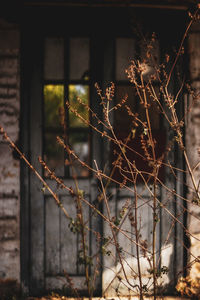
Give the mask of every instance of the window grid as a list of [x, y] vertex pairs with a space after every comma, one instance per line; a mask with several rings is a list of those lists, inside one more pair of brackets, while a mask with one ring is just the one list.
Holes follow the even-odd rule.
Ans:
[[[69, 110], [66, 106], [66, 100], [70, 101], [70, 93], [69, 89], [74, 87], [75, 90], [83, 90], [81, 91], [87, 90], [88, 103], [90, 99], [90, 77], [84, 78], [70, 79], [70, 43], [73, 39], [78, 40], [78, 38], [65, 38], [63, 45], [64, 58], [63, 69], [63, 75], [64, 73], [63, 79], [58, 78], [54, 79], [45, 78], [45, 72], [47, 68], [44, 64], [44, 71], [43, 90], [49, 85], [53, 86], [57, 86], [59, 85], [63, 86], [64, 90], [63, 104], [64, 118], [64, 125], [62, 130], [57, 129], [57, 133], [62, 136], [67, 144], [73, 140], [72, 136], [76, 137], [76, 140], [81, 139], [83, 140], [83, 136], [87, 136], [87, 146], [85, 147], [84, 142], [82, 141], [83, 148], [87, 148], [89, 148], [84, 150], [87, 152], [87, 163], [90, 164], [91, 162], [90, 153], [91, 137], [89, 137], [89, 131], [90, 131], [88, 127], [78, 126], [73, 126], [70, 122]], [[47, 147], [45, 144], [45, 135], [49, 133], [53, 129], [45, 127], [45, 107], [44, 109], [44, 139], [43, 137], [44, 145], [44, 155]], [[63, 174], [57, 174], [61, 177], [65, 177], [66, 178], [72, 175], [69, 167], [67, 163], [65, 166]], [[77, 177], [87, 177], [90, 175], [89, 172], [81, 171], [81, 172], [78, 171]], [[63, 159], [63, 166], [65, 161], [70, 159], [65, 152]], [[85, 75], [89, 76], [90, 61], [89, 62], [88, 69]], [[90, 58], [90, 40], [88, 50], [88, 55]], [[44, 107], [45, 105], [45, 98], [44, 100]], [[79, 38], [80, 41], [83, 38]], [[44, 99], [45, 97], [44, 93], [43, 95]], [[56, 131], [55, 127], [53, 131]]]

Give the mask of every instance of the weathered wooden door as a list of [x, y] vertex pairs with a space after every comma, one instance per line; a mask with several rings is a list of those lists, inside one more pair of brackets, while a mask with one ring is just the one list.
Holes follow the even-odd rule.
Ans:
[[[157, 157], [166, 151], [166, 147], [171, 147], [167, 160], [169, 165], [162, 168], [159, 174], [156, 189], [156, 213], [153, 212], [153, 185], [150, 179], [146, 184], [138, 174], [136, 188], [134, 188], [133, 179], [127, 180], [130, 169], [124, 158], [114, 172], [114, 179], [122, 183], [125, 177], [126, 187], [119, 187], [119, 184], [109, 186], [109, 211], [104, 203], [104, 212], [107, 217], [111, 216], [113, 222], [119, 223], [121, 231], [115, 233], [106, 221], [103, 225], [103, 231], [107, 242], [105, 254], [103, 258], [103, 266], [102, 283], [104, 295], [110, 296], [125, 295], [133, 295], [138, 293], [139, 280], [138, 273], [138, 262], [137, 257], [139, 257], [143, 288], [148, 292], [152, 291], [152, 265], [153, 261], [152, 252], [154, 224], [155, 226], [155, 252], [156, 268], [162, 271], [157, 279], [163, 290], [167, 287], [167, 292], [173, 293], [178, 276], [183, 273], [184, 251], [183, 244], [185, 240], [183, 226], [184, 228], [185, 209], [181, 197], [184, 193], [182, 184], [184, 180], [183, 173], [176, 170], [178, 168], [183, 169], [183, 158], [174, 139], [174, 133], [162, 116], [154, 111], [153, 105], [151, 103], [150, 118], [152, 133], [156, 141]], [[116, 38], [114, 45], [116, 54], [115, 61], [115, 72], [114, 76], [116, 84], [115, 97], [115, 103], [119, 103], [128, 94], [128, 99], [126, 103], [132, 112], [137, 113], [141, 121], [144, 113], [139, 98], [134, 90], [134, 85], [129, 82], [125, 73], [120, 71], [128, 68], [130, 61], [139, 55], [140, 60], [146, 49], [142, 42], [132, 38]], [[115, 110], [113, 123], [116, 135], [121, 140], [125, 141], [129, 134], [128, 146], [141, 154], [145, 152], [141, 148], [141, 139], [137, 134], [139, 129], [134, 126], [131, 132], [131, 119], [128, 115], [126, 109]], [[126, 148], [125, 155], [129, 157], [130, 163], [134, 162], [137, 168], [144, 174], [149, 171], [147, 162], [130, 152]], [[165, 40], [160, 39], [154, 46], [154, 54], [158, 64], [160, 59], [165, 56], [166, 46]], [[172, 95], [176, 95], [178, 88], [178, 82], [173, 77], [170, 82], [169, 91]], [[110, 147], [113, 155], [112, 160], [116, 161], [118, 153], [123, 155], [118, 146], [114, 145]], [[183, 108], [181, 99], [176, 108], [179, 115]], [[160, 85], [154, 82], [155, 93], [159, 93]], [[135, 212], [136, 198], [137, 200], [137, 222]], [[138, 255], [137, 250], [136, 229], [138, 233]], [[175, 173], [173, 173], [170, 164], [175, 167]], [[152, 67], [148, 65], [150, 73]]]
[[[42, 176], [51, 189], [57, 194], [68, 214], [69, 218], [65, 217], [53, 198], [34, 173], [24, 168], [23, 184], [27, 189], [23, 194], [24, 210], [29, 228], [24, 228], [22, 239], [24, 255], [22, 259], [22, 279], [25, 286], [29, 286], [30, 294], [42, 293], [47, 290], [63, 289], [70, 294], [69, 278], [80, 293], [87, 293], [86, 275], [84, 266], [83, 249], [83, 237], [85, 241], [85, 249], [88, 259], [88, 271], [91, 277], [98, 263], [98, 272], [95, 276], [95, 280], [91, 279], [94, 293], [100, 293], [101, 287], [101, 255], [96, 255], [99, 249], [99, 241], [96, 233], [101, 232], [101, 222], [87, 204], [82, 203], [83, 219], [85, 230], [83, 235], [78, 224], [78, 215], [80, 211], [76, 199], [66, 190], [60, 188], [38, 161], [38, 156], [42, 157], [49, 167], [64, 183], [68, 187], [72, 187], [77, 194], [83, 195], [88, 202], [98, 206], [97, 196], [98, 190], [96, 177], [87, 168], [83, 168], [77, 161], [70, 163], [70, 159], [62, 147], [57, 142], [56, 137], [60, 136], [78, 155], [82, 161], [91, 166], [94, 158], [101, 168], [102, 154], [102, 142], [91, 130], [89, 126], [71, 113], [65, 105], [67, 99], [72, 106], [78, 110], [82, 109], [81, 114], [87, 122], [91, 116], [85, 106], [77, 105], [77, 97], [80, 97], [85, 104], [92, 107], [97, 112], [98, 106], [94, 99], [94, 80], [99, 81], [99, 76], [102, 66], [102, 58], [100, 42], [87, 36], [63, 36], [41, 34], [36, 36], [32, 35], [24, 33], [23, 40], [24, 52], [23, 63], [23, 88], [27, 91], [24, 95], [23, 120], [27, 127], [24, 131], [24, 148], [31, 163]], [[98, 63], [91, 67], [91, 61], [96, 58], [98, 51]], [[99, 50], [91, 57], [91, 47]], [[89, 261], [90, 257], [94, 257], [92, 265]], [[91, 73], [95, 74], [91, 81]]]
[[[95, 28], [87, 28], [84, 36], [81, 29], [70, 34], [71, 27], [62, 30], [58, 35], [57, 31], [42, 32], [39, 25], [26, 31], [22, 34], [22, 110], [21, 123], [23, 127], [21, 139], [24, 151], [32, 164], [43, 177], [60, 199], [72, 220], [66, 219], [59, 207], [57, 207], [54, 200], [32, 171], [22, 166], [21, 217], [22, 222], [21, 235], [21, 271], [23, 285], [33, 294], [38, 294], [48, 290], [68, 288], [67, 275], [71, 278], [75, 288], [86, 293], [85, 274], [83, 266], [80, 262], [82, 252], [81, 235], [73, 232], [77, 214], [75, 199], [64, 189], [60, 189], [54, 181], [50, 179], [38, 161], [38, 156], [42, 157], [59, 178], [69, 187], [74, 187], [75, 183], [69, 159], [60, 145], [56, 141], [56, 135], [60, 136], [67, 140], [82, 160], [91, 165], [95, 159], [100, 169], [110, 166], [113, 157], [113, 149], [96, 133], [92, 131], [87, 124], [74, 117], [65, 106], [65, 99], [78, 109], [76, 99], [77, 95], [96, 112], [101, 115], [98, 96], [94, 88], [94, 83], [98, 82], [103, 87], [111, 81], [116, 80], [116, 90], [115, 101], [119, 101], [128, 92], [130, 106], [134, 103], [135, 99], [131, 85], [127, 79], [124, 70], [133, 58], [138, 56], [138, 42], [130, 33], [127, 37], [126, 28], [118, 30], [113, 26], [113, 35], [96, 35]], [[158, 214], [156, 249], [159, 254], [161, 249], [165, 247], [165, 257], [161, 257], [160, 264], [169, 268], [167, 283], [174, 279], [182, 268], [183, 246], [182, 248], [183, 232], [182, 227], [167, 213], [160, 210]], [[129, 293], [130, 288], [121, 276], [121, 271], [115, 247], [110, 242], [107, 250], [110, 255], [99, 256], [98, 275], [94, 286], [95, 292], [100, 295], [102, 289], [108, 295]], [[94, 232], [100, 232], [105, 239], [111, 236], [111, 231], [108, 223], [102, 221], [87, 205], [83, 204], [84, 212], [83, 216], [87, 226], [93, 230], [86, 233], [88, 255], [96, 259], [95, 255], [99, 249], [99, 242]], [[141, 222], [141, 230], [142, 239], [151, 246], [152, 241], [152, 215], [151, 198], [149, 193], [142, 184], [138, 183], [138, 191], [143, 199], [139, 203], [138, 218]], [[99, 191], [97, 178], [86, 169], [75, 163], [75, 173], [78, 178], [78, 191], [84, 192], [86, 200], [96, 205]], [[117, 218], [127, 200], [134, 202], [134, 194], [124, 189], [118, 189], [111, 183], [109, 187], [109, 205], [112, 218]], [[136, 252], [135, 244], [119, 233], [117, 238], [120, 247], [124, 247], [123, 260], [128, 276], [134, 286], [135, 278], [132, 272], [134, 267]], [[183, 221], [184, 209], [179, 206], [180, 199], [168, 194], [165, 188], [159, 188], [157, 197], [173, 215]], [[126, 137], [129, 127], [128, 120], [122, 112], [116, 113], [114, 117], [113, 125], [120, 138]], [[167, 185], [173, 190], [177, 190], [181, 194], [180, 186], [168, 170], [165, 175]], [[168, 133], [168, 129], [159, 119], [153, 119], [155, 130], [166, 133], [165, 142], [171, 139]], [[123, 222], [122, 228], [134, 241], [134, 233], [128, 218]], [[177, 154], [175, 146], [170, 159], [174, 163], [181, 165], [181, 158]], [[90, 115], [84, 108], [81, 113], [87, 121]], [[99, 206], [106, 215], [107, 211], [105, 205]], [[90, 265], [90, 274], [94, 269]], [[174, 83], [170, 89], [173, 93]], [[93, 20], [97, 27], [97, 21]]]

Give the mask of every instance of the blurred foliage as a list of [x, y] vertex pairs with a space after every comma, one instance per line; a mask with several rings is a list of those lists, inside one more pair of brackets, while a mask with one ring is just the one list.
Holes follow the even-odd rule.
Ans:
[[[71, 106], [78, 111], [78, 112], [85, 120], [89, 121], [89, 113], [86, 107], [81, 104], [77, 101], [77, 97], [79, 97], [84, 104], [89, 105], [89, 86], [85, 85], [69, 85], [69, 101]], [[69, 126], [73, 128], [80, 127], [88, 127], [88, 125], [81, 121], [81, 119], [75, 116], [73, 112], [69, 111]]]
[[[45, 129], [44, 135], [45, 141], [45, 150], [46, 160], [49, 166], [54, 170], [63, 163], [64, 153], [63, 149], [60, 145], [56, 143], [56, 137], [57, 135], [61, 136], [65, 133], [63, 128], [65, 120], [64, 97], [64, 85], [44, 85], [44, 107]], [[88, 151], [87, 145], [85, 149], [81, 149], [84, 147], [83, 143], [88, 143], [88, 132], [84, 131], [89, 127], [82, 120], [69, 110], [68, 112], [69, 116], [69, 128], [72, 129], [69, 133], [69, 142], [72, 148], [73, 148], [75, 144], [79, 145], [77, 150], [85, 155], [85, 151]], [[81, 104], [77, 99], [78, 96], [81, 100], [81, 102], [87, 105], [89, 104], [89, 85], [74, 85], [72, 84], [68, 86], [69, 100], [72, 107], [87, 121], [89, 121], [89, 113], [87, 107]], [[73, 129], [78, 129], [79, 128], [81, 129], [74, 133]], [[82, 132], [81, 128], [84, 129]]]
[[[63, 123], [64, 98], [64, 85], [44, 85], [44, 103], [45, 125], [46, 128], [50, 127], [59, 128]], [[89, 113], [86, 107], [81, 104], [76, 100], [78, 96], [84, 104], [89, 105], [89, 86], [85, 85], [72, 85], [72, 83], [69, 87], [69, 101], [71, 106], [78, 111], [78, 112], [85, 120], [89, 120]], [[73, 113], [69, 110], [69, 126], [73, 128], [76, 127], [89, 127], [85, 123]]]
[[44, 88], [44, 105], [45, 123], [45, 127], [48, 128], [48, 127], [61, 128], [62, 120], [61, 121], [61, 116], [64, 106], [64, 85], [45, 85]]

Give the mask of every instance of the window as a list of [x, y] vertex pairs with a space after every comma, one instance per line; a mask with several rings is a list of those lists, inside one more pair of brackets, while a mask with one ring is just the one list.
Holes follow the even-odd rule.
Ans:
[[[68, 101], [71, 107], [76, 110], [84, 119], [89, 121], [90, 117], [87, 107], [90, 103], [91, 78], [90, 77], [90, 39], [83, 37], [74, 37], [68, 38], [50, 37], [45, 39], [44, 50], [44, 85], [43, 89], [44, 101], [44, 158], [51, 170], [54, 170], [56, 175], [62, 177], [72, 177], [74, 172], [79, 177], [87, 178], [90, 174], [88, 168], [83, 168], [77, 160], [73, 160], [73, 167], [71, 167], [71, 162], [62, 148], [56, 141], [56, 136], [61, 136], [67, 145], [68, 143], [81, 160], [89, 164], [91, 163], [91, 138], [90, 129], [88, 123], [84, 122], [68, 109], [65, 102]], [[139, 100], [136, 92], [133, 86], [129, 81], [125, 72], [131, 61], [136, 59], [136, 57], [146, 57], [144, 52], [145, 46], [132, 38], [115, 38], [115, 61], [113, 60], [114, 69], [113, 80], [116, 84], [115, 104], [118, 104], [127, 93], [128, 97], [126, 103], [133, 113], [138, 113], [141, 119], [145, 120], [145, 111], [139, 104]], [[123, 107], [114, 112], [114, 129], [119, 140], [125, 141], [129, 134], [131, 134], [128, 146], [132, 148], [136, 151], [144, 155], [141, 145], [141, 128], [134, 128], [132, 116], [128, 116], [126, 109]], [[153, 136], [156, 140], [163, 141], [158, 144], [157, 149], [158, 155], [162, 153], [165, 143], [165, 136], [161, 127], [159, 114], [156, 111], [156, 107], [149, 96], [149, 103], [151, 102], [150, 114]], [[147, 163], [141, 157], [130, 151], [129, 159], [136, 162], [136, 166], [141, 170], [148, 171]], [[114, 143], [111, 147], [111, 162], [116, 161], [118, 154], [118, 148]], [[157, 61], [159, 58], [159, 48], [157, 43], [153, 55]], [[148, 64], [145, 76], [152, 73], [152, 66]], [[114, 173], [114, 177], [119, 180], [121, 177], [117, 168]], [[86, 106], [79, 103], [78, 99], [79, 97]], [[157, 87], [157, 92], [159, 92], [159, 87]], [[97, 51], [95, 48], [91, 51]]]
[[[127, 70], [132, 60], [136, 60], [137, 56], [141, 60], [145, 62], [145, 56], [144, 49], [148, 49], [146, 46], [137, 42], [132, 38], [117, 38], [115, 44], [115, 75], [116, 89], [115, 104], [120, 103], [123, 98], [127, 97], [126, 104], [133, 113], [137, 113], [142, 122], [146, 120], [145, 115], [145, 109], [140, 104], [139, 98], [133, 84], [130, 83], [125, 70]], [[128, 115], [126, 108], [123, 106], [114, 112], [114, 128], [117, 138], [122, 141], [144, 157], [144, 152], [141, 143], [141, 134], [143, 130], [142, 126], [137, 127], [135, 126], [133, 117]], [[160, 115], [155, 104], [147, 91], [148, 101], [150, 107], [149, 111], [153, 137], [158, 142], [156, 145], [156, 153], [158, 158], [163, 153], [165, 142], [165, 134], [160, 122]], [[139, 170], [149, 172], [150, 168], [147, 163], [142, 157], [127, 149], [126, 154], [130, 161], [135, 161], [136, 166]], [[111, 150], [111, 161], [113, 162], [117, 160], [120, 152], [118, 146], [113, 143]], [[153, 53], [153, 58], [156, 64], [159, 60], [159, 46], [157, 41], [152, 51]], [[154, 69], [149, 62], [146, 66], [146, 70], [144, 75], [144, 79], [148, 80], [148, 76], [153, 74]], [[117, 181], [122, 181], [123, 177], [120, 170], [116, 168], [113, 176]], [[128, 166], [123, 159], [122, 168], [128, 170]], [[155, 82], [155, 89], [156, 93], [159, 93], [159, 87], [157, 82]], [[158, 174], [162, 176], [164, 174]]]
[[44, 158], [50, 169], [54, 171], [57, 176], [66, 177], [71, 177], [74, 173], [79, 177], [89, 177], [89, 171], [84, 168], [76, 161], [73, 164], [73, 169], [69, 163], [69, 159], [61, 146], [56, 141], [56, 136], [60, 136], [76, 153], [83, 161], [90, 164], [90, 143], [89, 126], [71, 112], [66, 106], [66, 101], [68, 101], [73, 109], [77, 109], [81, 116], [89, 121], [90, 116], [86, 106], [81, 105], [77, 99], [80, 98], [84, 104], [89, 105], [90, 95], [90, 42], [88, 38], [65, 38], [46, 38], [44, 44], [44, 83], [43, 87], [44, 109], [44, 134]]

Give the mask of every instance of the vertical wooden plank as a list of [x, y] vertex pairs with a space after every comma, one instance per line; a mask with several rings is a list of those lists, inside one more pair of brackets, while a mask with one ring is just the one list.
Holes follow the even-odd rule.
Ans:
[[[132, 243], [123, 233], [119, 232], [117, 234], [119, 246], [122, 250], [122, 256], [125, 260], [131, 256], [132, 252]], [[128, 217], [126, 217], [121, 226], [121, 228], [130, 238], [130, 240], [133, 236], [132, 235], [132, 229]], [[121, 199], [117, 199], [117, 211], [116, 216], [120, 221], [120, 213], [122, 213], [122, 210], [125, 204], [128, 199], [128, 197], [126, 198], [126, 197]]]
[[[176, 208], [176, 217], [180, 222], [181, 223], [176, 223], [176, 266], [175, 275], [177, 280], [179, 276], [183, 276], [184, 272], [183, 273], [184, 261], [184, 241], [185, 243], [184, 236], [184, 232], [183, 228], [184, 224], [184, 213], [183, 200], [178, 197], [177, 196], [176, 203], [177, 207]], [[176, 187], [177, 194], [182, 196], [183, 194], [183, 174], [178, 173], [177, 180], [177, 189]], [[179, 163], [179, 167], [181, 167], [180, 165]]]
[[[102, 227], [103, 219], [91, 208], [89, 211], [90, 217], [90, 227], [92, 230], [90, 233], [90, 252], [91, 256], [95, 256], [91, 270], [92, 276], [95, 276], [95, 284], [94, 282], [95, 289], [95, 293], [101, 294], [102, 286], [101, 278], [102, 274], [102, 254], [101, 250], [102, 242], [102, 234], [103, 236]], [[98, 194], [98, 190], [97, 179], [93, 178], [90, 182], [89, 192], [90, 194], [90, 201], [96, 208], [102, 212], [102, 202], [99, 202], [97, 198]]]
[[[175, 259], [174, 253], [175, 247], [174, 249], [175, 243], [174, 245], [175, 237], [175, 222], [173, 216], [175, 216], [175, 198], [173, 192], [169, 192], [169, 191], [162, 187], [161, 190], [161, 199], [162, 203], [161, 214], [161, 233], [160, 237], [161, 241], [161, 266], [165, 266], [169, 269], [167, 283], [172, 283], [174, 279]], [[165, 184], [171, 191], [175, 190], [175, 180], [174, 176], [171, 172], [169, 167], [166, 167], [165, 172]], [[171, 164], [174, 165], [174, 155], [173, 150], [169, 154], [168, 158]], [[167, 139], [167, 144], [172, 138], [169, 132]], [[172, 215], [171, 217], [170, 212]]]
[[[112, 234], [110, 226], [107, 222], [99, 218], [98, 218], [100, 226], [102, 226], [101, 233], [102, 238], [101, 242], [102, 262], [102, 292], [108, 295], [113, 288], [109, 285], [115, 275], [115, 272], [113, 268], [115, 268], [116, 253], [114, 245], [106, 242], [107, 239], [112, 238]], [[103, 80], [103, 89], [104, 91], [113, 79], [114, 77], [114, 39], [107, 38], [103, 41], [104, 47], [102, 50], [103, 56], [103, 74], [102, 72]], [[103, 143], [102, 148], [103, 146], [103, 154], [101, 158], [102, 165], [107, 167], [108, 175], [110, 171], [110, 167], [107, 162], [109, 162], [111, 153], [110, 152], [110, 143], [105, 137], [102, 141]], [[110, 208], [112, 216], [115, 216], [116, 212], [115, 210], [116, 206], [115, 196], [116, 194], [116, 190], [109, 187], [107, 192], [111, 195], [112, 199], [109, 203]], [[106, 216], [108, 216], [104, 200], [98, 204], [99, 207]], [[106, 130], [105, 128], [102, 130]], [[113, 105], [112, 103], [109, 104]]]
[[[118, 273], [118, 275], [123, 279], [120, 283], [120, 280], [116, 280], [116, 287], [114, 287], [118, 289], [115, 291], [121, 295], [128, 295], [130, 292], [128, 288], [128, 287], [131, 289], [125, 277], [123, 270], [123, 268], [130, 283], [131, 282], [132, 282], [134, 275], [134, 271], [138, 272], [132, 268], [134, 264], [135, 258], [135, 251], [133, 251], [134, 246], [130, 239], [135, 239], [134, 235], [133, 234], [133, 229], [131, 226], [129, 218], [128, 219], [128, 215], [125, 220], [121, 223], [121, 229], [125, 234], [125, 235], [121, 232], [117, 232], [117, 240], [119, 245], [119, 249], [121, 257], [121, 263], [119, 259], [117, 261], [117, 265], [116, 270]], [[125, 197], [116, 199], [117, 205], [116, 217], [120, 220], [120, 213], [122, 213], [122, 210], [124, 206], [128, 199], [131, 199], [127, 196], [125, 196]]]
[[[89, 211], [90, 211], [89, 207], [86, 203], [82, 202], [81, 203], [83, 216], [83, 220], [85, 228], [84, 229], [85, 235], [84, 240], [85, 238], [86, 253], [89, 257], [91, 253], [89, 246], [90, 248], [90, 233], [88, 229], [89, 227], [90, 229], [90, 215]], [[82, 250], [83, 248], [83, 240], [82, 235], [80, 232], [78, 235], [78, 251]], [[78, 274], [80, 275], [84, 275], [85, 277], [85, 266], [82, 264], [78, 264]], [[86, 195], [84, 197], [89, 203], [89, 197], [90, 196]], [[89, 268], [90, 270], [90, 265]]]
[[[118, 282], [116, 278], [116, 248], [113, 241], [113, 236], [111, 228], [109, 223], [105, 221], [103, 221], [103, 237], [107, 239], [108, 242], [107, 242], [103, 248], [103, 253], [102, 262], [103, 266], [102, 281], [102, 288], [103, 294], [104, 296], [109, 295], [113, 295], [113, 291]], [[113, 193], [112, 201], [111, 199], [109, 202], [109, 206], [111, 218], [116, 216], [116, 192], [114, 188], [112, 191], [109, 192]], [[107, 209], [105, 204], [103, 201], [103, 211], [104, 215], [108, 218], [108, 216]]]
[[147, 198], [140, 194], [142, 197], [142, 199], [139, 199], [138, 202], [138, 229], [142, 240], [146, 240], [148, 245], [149, 250], [151, 250], [152, 246], [152, 241], [153, 221], [153, 217], [152, 204], [152, 200], [150, 196]]
[[[96, 38], [94, 35], [91, 41], [91, 77], [93, 81], [91, 85], [92, 86], [91, 93], [91, 107], [98, 116], [98, 117], [102, 118], [102, 108], [100, 104], [101, 100], [97, 94], [97, 90], [94, 87], [94, 83], [97, 82], [101, 88], [105, 89], [105, 84], [107, 85], [113, 78], [113, 50], [112, 45], [113, 41], [109, 38], [105, 38], [101, 36], [101, 38]], [[101, 138], [99, 134], [92, 130], [92, 163], [95, 169], [94, 160], [96, 160], [100, 170], [104, 167], [105, 163], [109, 161], [109, 156], [110, 154], [107, 146], [108, 142], [104, 139]], [[98, 256], [99, 264], [98, 270], [99, 274], [96, 280], [95, 287], [96, 292], [101, 293], [102, 287], [104, 284], [101, 276], [104, 269], [104, 256], [102, 256], [101, 249], [97, 249], [97, 238], [95, 234], [91, 233], [91, 238], [90, 245], [91, 255], [95, 255], [99, 250], [100, 252]], [[98, 210], [103, 211], [103, 202], [99, 202], [97, 197], [99, 193], [99, 182], [97, 178], [92, 174], [93, 178], [91, 179], [90, 190], [90, 196], [91, 202], [96, 206]], [[106, 233], [104, 234], [103, 224], [104, 222], [100, 216], [91, 210], [91, 227], [102, 236], [105, 237]], [[92, 124], [102, 130], [106, 130], [94, 119], [92, 119]], [[102, 246], [102, 238], [99, 242], [98, 248]], [[93, 272], [95, 271], [95, 267], [90, 270]]]
[[[31, 39], [30, 44], [31, 45], [30, 58], [30, 91], [29, 99], [30, 103], [30, 141], [31, 163], [38, 172], [42, 175], [42, 168], [38, 161], [38, 155], [42, 156], [42, 49], [43, 51], [42, 43], [42, 39], [40, 36], [30, 32]], [[32, 171], [30, 174], [30, 215], [31, 237], [31, 245], [30, 249], [31, 261], [31, 290], [33, 294], [40, 294], [44, 289], [44, 199], [41, 190], [42, 186], [39, 180]]]
[[[29, 178], [30, 172], [28, 168], [22, 160], [20, 160], [20, 226], [20, 254], [21, 262], [20, 260], [21, 270], [21, 278], [22, 288], [25, 293], [29, 294], [29, 271], [30, 259], [29, 255], [30, 239], [29, 213], [30, 209], [29, 194]], [[28, 64], [29, 66], [29, 53], [30, 49], [26, 32], [23, 30], [21, 33], [21, 57], [20, 61], [21, 79], [21, 93], [20, 97], [21, 101], [20, 106], [20, 146], [22, 151], [26, 156], [29, 159], [29, 101], [29, 93], [28, 88], [29, 80], [29, 76], [27, 75], [29, 71]]]
[[[61, 243], [60, 247], [61, 255], [61, 273], [64, 269], [69, 275], [76, 275], [77, 273], [77, 254], [78, 256], [77, 249], [77, 234], [72, 232], [69, 227], [70, 222], [66, 218], [62, 212], [61, 215]], [[70, 217], [75, 221], [76, 217], [76, 206], [75, 202], [73, 198], [69, 196], [66, 196], [61, 198], [63, 205], [66, 209]]]
[[[139, 258], [137, 256], [136, 247], [138, 246], [134, 245], [135, 262], [135, 266], [137, 266], [137, 260], [139, 259], [142, 282], [143, 285], [147, 285], [147, 288], [151, 290], [152, 288], [152, 277], [150, 278], [148, 270], [152, 268], [152, 257], [151, 255], [153, 252], [153, 198], [146, 186], [143, 184], [137, 184], [137, 195], [138, 199], [137, 210], [137, 226], [139, 241]], [[140, 245], [147, 247], [147, 252], [143, 255], [144, 251], [142, 251]], [[137, 273], [139, 276], [138, 267], [136, 267]], [[137, 278], [137, 282], [139, 285], [139, 278]], [[149, 262], [149, 257], [151, 261], [151, 265]], [[133, 215], [134, 213], [134, 207], [133, 209]], [[155, 250], [157, 251], [157, 246]], [[157, 240], [157, 234], [156, 237]]]
[[[184, 231], [183, 226], [185, 225], [184, 222], [184, 213], [185, 215], [184, 209], [185, 209], [183, 200], [180, 197], [176, 196], [176, 205], [175, 214], [176, 218], [181, 222], [176, 222], [175, 231], [175, 266], [176, 264], [174, 279], [175, 277], [175, 285], [178, 278], [179, 276], [183, 276], [184, 258], [184, 244], [185, 240], [184, 235]], [[186, 175], [182, 172], [177, 170], [176, 173], [177, 178], [176, 183], [176, 189], [177, 195], [184, 196], [184, 188], [185, 190], [184, 181], [184, 175]], [[180, 150], [178, 144], [177, 146], [177, 150], [175, 153], [175, 166], [181, 170], [184, 170], [184, 162], [183, 164], [184, 159], [183, 155], [182, 150]], [[179, 119], [179, 120], [183, 120], [182, 119], [185, 114], [185, 106], [184, 101], [186, 100], [183, 94], [184, 93], [181, 93], [179, 98], [179, 102], [177, 104], [177, 111]], [[179, 85], [175, 80], [175, 86], [176, 90], [179, 89]], [[181, 60], [179, 63], [179, 67], [182, 71], [182, 65], [183, 61]]]
[[[141, 184], [137, 186], [138, 200], [138, 208], [137, 215], [138, 229], [140, 238], [139, 242], [146, 241], [148, 246], [148, 250], [152, 252], [153, 213], [152, 208], [152, 200], [149, 191]], [[119, 246], [122, 246], [122, 259], [127, 278], [132, 285], [139, 284], [138, 277], [134, 278], [134, 274], [137, 275], [138, 273], [137, 259], [136, 244], [134, 243], [135, 237], [135, 227], [130, 225], [130, 220], [126, 219], [121, 228], [125, 234], [132, 238], [132, 242], [122, 233], [118, 233], [118, 238]], [[104, 265], [103, 280], [104, 285], [103, 286], [105, 294], [115, 296], [118, 292], [122, 295], [132, 294], [137, 291], [128, 284], [121, 267], [120, 260], [114, 261], [113, 257], [109, 258], [105, 257]], [[135, 199], [134, 190], [131, 193], [122, 188], [115, 198], [111, 207], [112, 215], [118, 217], [121, 209], [129, 198], [133, 205]], [[148, 271], [151, 267], [147, 258], [142, 256], [141, 250], [139, 247], [140, 260], [140, 264], [142, 275], [142, 283], [152, 287], [152, 280], [149, 281], [149, 273]], [[159, 237], [160, 231], [159, 224], [156, 229], [156, 256], [159, 257], [159, 246], [160, 242]], [[115, 248], [113, 244], [111, 250], [112, 255], [116, 254], [114, 251]], [[120, 282], [114, 275], [118, 274], [122, 279]], [[135, 215], [134, 204], [133, 207], [132, 212], [135, 221]], [[158, 199], [160, 196], [160, 192], [158, 189], [157, 195]], [[106, 284], [108, 277], [110, 281]], [[104, 224], [104, 231], [107, 231]], [[108, 269], [106, 271], [105, 265]], [[107, 225], [109, 230], [109, 225]]]
[[[176, 206], [175, 199], [173, 192], [169, 192], [170, 190], [172, 191], [176, 189], [176, 181], [174, 176], [171, 171], [170, 167], [166, 166], [165, 169], [165, 173], [164, 184], [167, 186], [168, 190], [161, 186], [161, 198], [162, 206], [160, 210], [160, 236], [161, 254], [161, 258], [160, 265], [167, 267], [169, 271], [165, 279], [165, 283], [169, 284], [169, 291], [172, 286], [175, 278], [174, 276], [175, 264], [176, 264], [174, 252], [175, 248], [175, 224], [174, 219]], [[161, 119], [160, 124], [166, 131], [166, 146], [171, 145], [171, 149], [166, 159], [174, 167], [175, 160], [174, 155], [176, 150], [175, 150], [173, 142], [174, 138], [174, 133], [170, 131], [170, 126], [165, 119]], [[171, 56], [171, 51], [173, 50], [169, 49], [169, 45], [162, 34], [160, 42], [161, 55], [162, 59], [165, 57], [166, 51]], [[168, 86], [168, 92], [174, 96], [174, 79], [172, 74], [171, 80]], [[166, 72], [169, 72], [171, 66], [168, 64]], [[166, 106], [164, 106], [170, 118], [171, 119], [170, 113], [166, 108]], [[172, 38], [174, 38], [174, 31]], [[170, 212], [172, 215], [171, 217]]]
[[49, 275], [56, 275], [61, 272], [60, 271], [60, 208], [56, 205], [55, 200], [51, 197], [45, 197], [45, 251], [45, 273]]
[[[180, 198], [173, 193], [174, 190], [178, 195], [183, 195], [183, 184], [181, 184], [183, 174], [179, 173], [179, 171], [174, 170], [175, 176], [171, 171], [169, 167], [166, 171], [166, 184], [172, 192], [166, 192], [168, 199], [168, 203], [167, 207], [173, 216], [171, 218], [167, 212], [166, 213], [167, 216], [163, 219], [163, 231], [165, 227], [171, 231], [168, 243], [171, 249], [167, 252], [170, 254], [169, 263], [169, 271], [168, 275], [170, 282], [171, 288], [174, 288], [175, 283], [176, 284], [178, 272], [182, 270], [183, 264], [183, 230], [181, 224], [176, 221], [176, 217], [183, 225], [183, 208], [181, 208], [182, 204]], [[178, 144], [175, 141], [169, 156], [169, 160], [173, 167], [183, 169], [182, 154]], [[177, 81], [174, 74], [172, 74], [171, 84], [169, 87], [169, 91], [175, 96], [180, 87], [178, 86]], [[183, 105], [180, 97], [178, 104], [176, 108], [178, 118], [182, 119], [181, 114], [182, 110], [181, 106]], [[168, 142], [173, 140], [173, 134], [168, 133], [167, 139], [168, 137]], [[163, 261], [167, 261], [166, 260], [163, 256]]]

